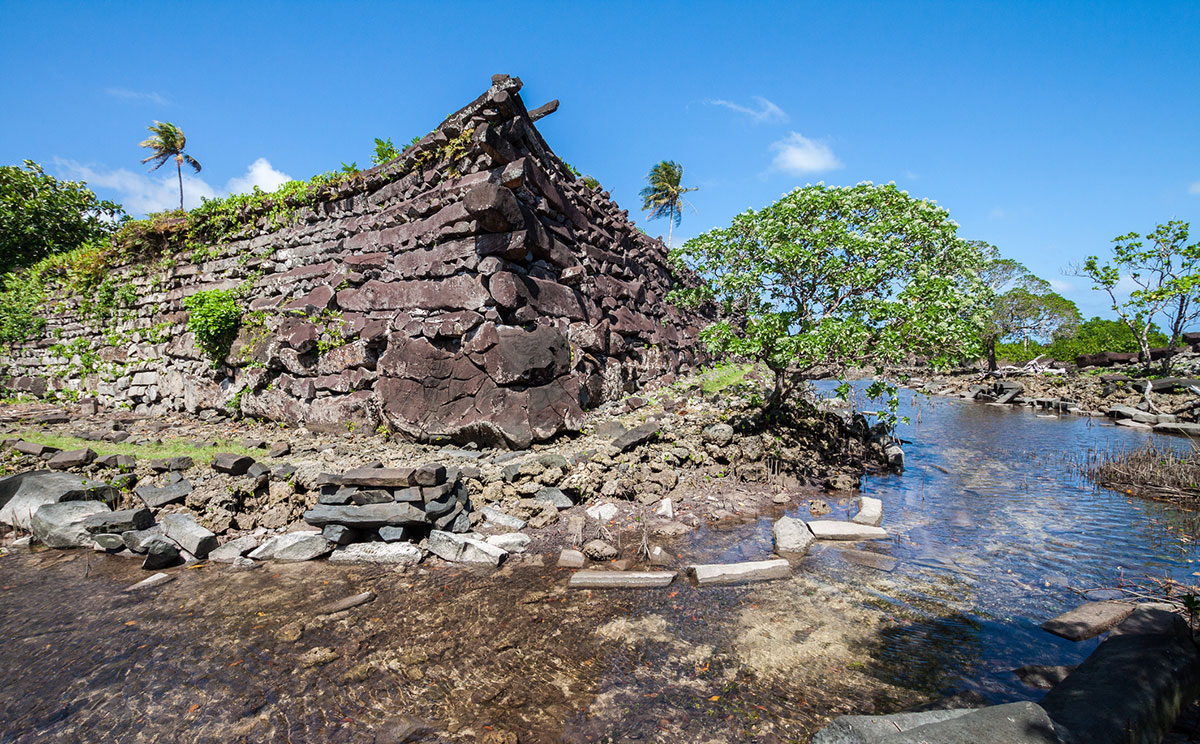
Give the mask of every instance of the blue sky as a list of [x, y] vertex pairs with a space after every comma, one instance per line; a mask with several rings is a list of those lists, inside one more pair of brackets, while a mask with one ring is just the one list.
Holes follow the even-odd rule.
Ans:
[[[35, 159], [57, 175], [85, 178], [102, 195], [123, 201], [134, 214], [172, 205], [175, 173], [146, 174], [137, 145], [152, 119], [180, 124], [204, 171], [185, 185], [192, 198], [337, 169], [343, 160], [366, 166], [377, 135], [405, 143], [480, 94], [496, 71], [521, 76], [530, 107], [559, 97], [561, 109], [539, 125], [559, 156], [599, 179], [632, 214], [647, 169], [662, 158], [682, 162], [696, 212], [686, 214], [675, 242], [727, 222], [747, 207], [762, 207], [797, 185], [892, 181], [947, 208], [967, 238], [988, 240], [1053, 282], [1087, 314], [1108, 314], [1102, 297], [1062, 270], [1089, 253], [1104, 253], [1114, 236], [1172, 219], [1190, 220], [1200, 238], [1200, 3], [971, 3], [304, 3], [37, 3], [2, 1], [0, 164]], [[645, 226], [665, 235], [665, 222]]]

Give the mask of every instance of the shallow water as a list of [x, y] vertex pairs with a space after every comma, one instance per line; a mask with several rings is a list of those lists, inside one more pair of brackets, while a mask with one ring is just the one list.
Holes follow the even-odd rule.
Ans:
[[[0, 659], [8, 673], [0, 689], [0, 741], [397, 741], [414, 726], [429, 726], [431, 740], [476, 741], [490, 730], [515, 731], [522, 742], [687, 741], [804, 741], [830, 717], [847, 711], [884, 712], [928, 704], [948, 695], [975, 702], [1038, 698], [1009, 671], [1024, 664], [1078, 663], [1098, 642], [1070, 643], [1039, 630], [1038, 623], [1079, 603], [1081, 591], [1114, 584], [1123, 572], [1191, 579], [1198, 558], [1191, 516], [1175, 508], [1089, 487], [1069, 465], [1089, 449], [1134, 446], [1152, 435], [1072, 416], [1040, 420], [1033, 413], [950, 400], [905, 400], [912, 424], [904, 426], [908, 471], [867, 479], [863, 491], [884, 500], [884, 525], [894, 538], [856, 547], [897, 558], [896, 570], [887, 573], [845, 561], [837, 548], [820, 548], [800, 562], [792, 580], [703, 591], [681, 580], [664, 589], [634, 592], [569, 592], [564, 571], [520, 564], [484, 574], [445, 568], [407, 573], [321, 564], [275, 565], [240, 574], [218, 566], [172, 570], [177, 580], [145, 595], [121, 595], [120, 588], [144, 576], [136, 564], [79, 550], [0, 558]], [[734, 527], [703, 530], [670, 546], [684, 557], [716, 562], [769, 556], [773, 513]], [[374, 602], [338, 615], [317, 617], [320, 604], [369, 589], [380, 595]], [[836, 517], [848, 508], [833, 501]]]

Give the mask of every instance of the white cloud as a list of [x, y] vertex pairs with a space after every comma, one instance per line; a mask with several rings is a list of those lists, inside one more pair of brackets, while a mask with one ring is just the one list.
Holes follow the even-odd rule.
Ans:
[[994, 207], [988, 214], [989, 219], [998, 220], [1003, 219], [1009, 215], [1003, 208], [999, 207]]
[[[70, 160], [55, 158], [54, 164], [64, 177], [87, 182], [93, 189], [106, 189], [116, 192], [115, 200], [122, 204], [130, 214], [141, 215], [179, 208], [179, 177], [170, 161], [155, 172], [136, 172], [123, 168], [112, 170], [99, 169]], [[230, 179], [222, 193], [196, 174], [185, 171], [183, 175], [184, 207], [190, 210], [200, 205], [202, 200], [214, 198], [223, 193], [241, 193], [250, 190], [256, 185], [266, 191], [272, 191], [291, 178], [287, 175], [274, 169], [266, 158], [258, 158], [248, 168], [244, 175]]]
[[1196, 195], [1200, 195], [1200, 181], [1195, 181], [1189, 185], [1188, 192], [1190, 194]]
[[231, 193], [243, 193], [252, 191], [255, 186], [266, 192], [274, 191], [283, 184], [293, 179], [286, 174], [274, 169], [266, 158], [260, 157], [251, 164], [244, 176], [230, 179], [227, 185], [227, 191]]
[[770, 170], [800, 175], [838, 169], [844, 167], [827, 144], [806, 138], [798, 132], [792, 131], [784, 138], [773, 143], [769, 148], [776, 153]]
[[1070, 282], [1064, 280], [1053, 278], [1047, 279], [1047, 281], [1051, 288], [1056, 292], [1060, 294], [1065, 294], [1074, 290], [1074, 285]]
[[756, 123], [773, 122], [782, 123], [788, 121], [789, 117], [783, 110], [770, 100], [760, 96], [752, 96], [757, 105], [757, 109], [722, 99], [707, 99], [702, 102], [709, 105], [720, 106], [748, 116]]
[[105, 90], [106, 94], [113, 97], [132, 100], [142, 100], [151, 102], [161, 106], [166, 106], [170, 105], [170, 101], [156, 92], [141, 92], [120, 88], [109, 88]]

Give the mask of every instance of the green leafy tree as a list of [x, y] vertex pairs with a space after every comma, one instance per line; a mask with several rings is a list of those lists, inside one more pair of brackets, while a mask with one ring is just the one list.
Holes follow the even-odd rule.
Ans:
[[1049, 283], [1033, 274], [1023, 265], [1015, 260], [1002, 257], [996, 247], [976, 240], [974, 244], [982, 256], [981, 278], [991, 291], [992, 299], [983, 334], [983, 339], [989, 371], [998, 369], [996, 350], [997, 344], [1006, 339], [1017, 338], [1026, 347], [1030, 341], [1056, 338], [1071, 334], [1081, 321], [1081, 316], [1075, 304], [1053, 291]]
[[[687, 306], [714, 301], [719, 318], [700, 333], [711, 352], [763, 363], [774, 373], [774, 387], [766, 407], [777, 408], [790, 395], [796, 381], [820, 368], [840, 373], [850, 366], [873, 365], [878, 369], [902, 362], [912, 353], [926, 356], [935, 367], [943, 368], [977, 353], [990, 293], [977, 272], [982, 260], [977, 246], [957, 238], [955, 225], [941, 206], [911, 197], [891, 184], [878, 186], [866, 183], [851, 187], [810, 186], [793, 190], [768, 208], [739, 214], [728, 228], [714, 229], [690, 240], [671, 255], [679, 269], [695, 271], [702, 280], [696, 287], [673, 290], [670, 298]], [[887, 388], [878, 384], [870, 392], [876, 398]]]
[[186, 145], [186, 138], [181, 129], [172, 123], [155, 121], [148, 129], [153, 135], [140, 143], [140, 147], [149, 148], [153, 154], [141, 161], [142, 163], [153, 162], [151, 171], [156, 170], [172, 157], [176, 161], [180, 195], [180, 210], [184, 210], [182, 174], [182, 166], [185, 162], [197, 173], [201, 171], [201, 164], [190, 155], [184, 152]]
[[642, 209], [649, 212], [649, 219], [665, 218], [669, 219], [668, 236], [668, 248], [672, 247], [672, 237], [673, 227], [679, 225], [681, 221], [682, 207], [686, 202], [683, 195], [698, 188], [683, 188], [681, 184], [683, 175], [683, 167], [674, 161], [662, 161], [654, 166], [646, 177], [648, 185], [638, 193], [643, 199]]
[[[1113, 254], [1109, 262], [1102, 264], [1097, 256], [1090, 256], [1079, 271], [1080, 275], [1092, 280], [1095, 289], [1107, 292], [1112, 302], [1112, 308], [1137, 339], [1140, 360], [1147, 365], [1150, 361], [1150, 332], [1157, 318], [1162, 317], [1167, 323], [1168, 343], [1172, 346], [1177, 344], [1183, 331], [1200, 316], [1200, 279], [1196, 276], [1200, 265], [1200, 242], [1188, 245], [1189, 224], [1181, 221], [1170, 221], [1143, 237], [1134, 232], [1113, 239]], [[1124, 302], [1119, 299], [1117, 286], [1123, 277], [1128, 277], [1136, 287]], [[1169, 354], [1163, 361], [1164, 370], [1170, 367]]]
[[48, 256], [73, 250], [86, 244], [107, 241], [126, 215], [120, 205], [110, 201], [101, 200], [82, 182], [59, 180], [45, 173], [40, 165], [26, 159], [23, 166], [0, 166], [0, 273], [31, 265]]

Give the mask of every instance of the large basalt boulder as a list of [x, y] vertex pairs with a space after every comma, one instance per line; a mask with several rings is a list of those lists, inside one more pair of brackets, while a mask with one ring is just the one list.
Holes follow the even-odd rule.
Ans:
[[89, 500], [111, 501], [116, 499], [117, 491], [107, 484], [87, 479], [73, 473], [44, 471], [29, 471], [0, 479], [0, 523], [29, 531], [34, 515], [42, 505], [66, 501]]
[[92, 536], [88, 529], [88, 517], [111, 510], [105, 503], [97, 501], [68, 501], [57, 503], [48, 503], [39, 507], [31, 519], [31, 528], [35, 537], [50, 548], [65, 548], [90, 546], [92, 542]]

